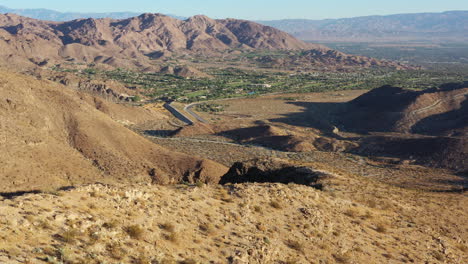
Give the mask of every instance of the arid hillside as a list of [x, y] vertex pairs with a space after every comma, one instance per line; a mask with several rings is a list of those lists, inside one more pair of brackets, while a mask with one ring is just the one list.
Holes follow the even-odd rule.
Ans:
[[228, 170], [223, 166], [207, 160], [199, 159], [167, 150], [154, 144], [127, 128], [122, 124], [142, 123], [146, 121], [168, 118], [160, 112], [146, 109], [113, 104], [70, 89], [49, 81], [39, 81], [29, 77], [6, 72], [0, 72], [0, 114], [0, 137], [2, 148], [0, 159], [1, 168], [0, 181], [2, 192], [51, 188], [85, 183], [104, 182], [139, 182], [172, 183], [183, 181], [193, 182], [197, 181], [216, 182]]
[[347, 129], [365, 131], [370, 131], [412, 133], [418, 133], [430, 135], [451, 135], [468, 136], [468, 89], [466, 84], [449, 84], [436, 89], [428, 89], [419, 91], [404, 89], [396, 87], [386, 86], [373, 90], [361, 96], [350, 102], [347, 109], [347, 113], [343, 119], [344, 124]]
[[311, 55], [303, 58], [305, 64], [353, 66], [365, 67], [378, 66], [397, 68], [401, 67], [399, 63], [381, 62], [364, 57], [351, 56], [335, 52], [324, 46], [303, 42], [282, 31], [250, 21], [231, 19], [216, 20], [200, 15], [194, 16], [186, 20], [181, 20], [160, 14], [143, 14], [139, 16], [121, 20], [109, 19], [81, 19], [65, 22], [57, 22], [43, 21], [11, 14], [0, 15], [0, 53], [2, 57], [1, 64], [21, 68], [37, 66], [52, 66], [62, 63], [84, 63], [102, 64], [114, 67], [133, 68], [150, 71], [161, 71], [159, 66], [151, 61], [166, 58], [174, 54], [223, 57], [226, 53], [242, 51], [268, 51], [307, 50]]
[[74, 189], [50, 193], [28, 194], [18, 197], [0, 198], [0, 262], [5, 263], [132, 263], [256, 263], [261, 264], [316, 263], [464, 263], [468, 257], [466, 219], [467, 196], [457, 193], [433, 193], [399, 188], [318, 164], [308, 164], [332, 171], [322, 191], [304, 185], [271, 183], [255, 184], [250, 183], [221, 186], [191, 185], [157, 186], [140, 185], [110, 186], [100, 185], [80, 186]]

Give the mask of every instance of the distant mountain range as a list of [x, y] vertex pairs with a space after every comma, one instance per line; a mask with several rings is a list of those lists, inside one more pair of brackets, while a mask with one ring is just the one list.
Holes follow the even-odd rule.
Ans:
[[321, 42], [390, 42], [394, 41], [451, 42], [462, 42], [468, 40], [468, 11], [450, 11], [441, 13], [428, 13], [402, 14], [383, 16], [372, 16], [338, 19], [315, 20], [297, 19], [286, 20], [256, 21], [262, 24], [271, 26], [287, 32], [300, 39], [308, 41]]
[[[61, 12], [53, 10], [45, 9], [14, 9], [3, 6], [0, 6], [0, 13], [4, 14], [7, 13], [12, 13], [23, 16], [36, 19], [50, 21], [57, 21], [61, 22], [64, 21], [68, 21], [83, 18], [105, 18], [120, 19], [124, 19], [137, 16], [141, 14], [136, 12], [119, 12], [97, 13], [90, 13], [68, 12]], [[179, 19], [185, 19], [187, 18], [179, 16], [168, 14], [165, 15]]]

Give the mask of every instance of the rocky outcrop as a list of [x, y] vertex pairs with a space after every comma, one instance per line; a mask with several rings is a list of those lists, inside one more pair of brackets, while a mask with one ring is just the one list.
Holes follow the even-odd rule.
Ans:
[[265, 160], [256, 159], [250, 161], [234, 163], [227, 173], [221, 177], [220, 184], [253, 182], [260, 183], [281, 183], [285, 184], [289, 183], [293, 183], [310, 186], [321, 189], [323, 185], [320, 181], [328, 176], [328, 174], [313, 169], [308, 167], [296, 166], [280, 160], [273, 159]]

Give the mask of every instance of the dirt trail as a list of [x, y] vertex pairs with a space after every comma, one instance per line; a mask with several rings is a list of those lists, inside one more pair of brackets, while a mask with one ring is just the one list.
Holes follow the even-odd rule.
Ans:
[[436, 107], [442, 103], [445, 102], [461, 97], [466, 96], [468, 93], [468, 92], [464, 92], [453, 96], [449, 98], [440, 99], [436, 101], [432, 104], [428, 106], [415, 110], [411, 111], [408, 115], [415, 115], [432, 109]]

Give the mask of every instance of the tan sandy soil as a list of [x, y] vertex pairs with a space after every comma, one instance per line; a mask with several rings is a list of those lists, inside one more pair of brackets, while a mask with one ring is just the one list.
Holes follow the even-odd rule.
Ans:
[[0, 263], [42, 263], [58, 261], [65, 263], [143, 263], [197, 263], [463, 263], [468, 259], [466, 214], [467, 196], [462, 194], [434, 193], [407, 190], [395, 187], [329, 167], [319, 163], [309, 165], [332, 173], [324, 191], [293, 184], [247, 184], [222, 187], [216, 186], [192, 186], [180, 185], [167, 187], [146, 185], [116, 186], [91, 185], [47, 194], [28, 194], [17, 198], [0, 200]]

